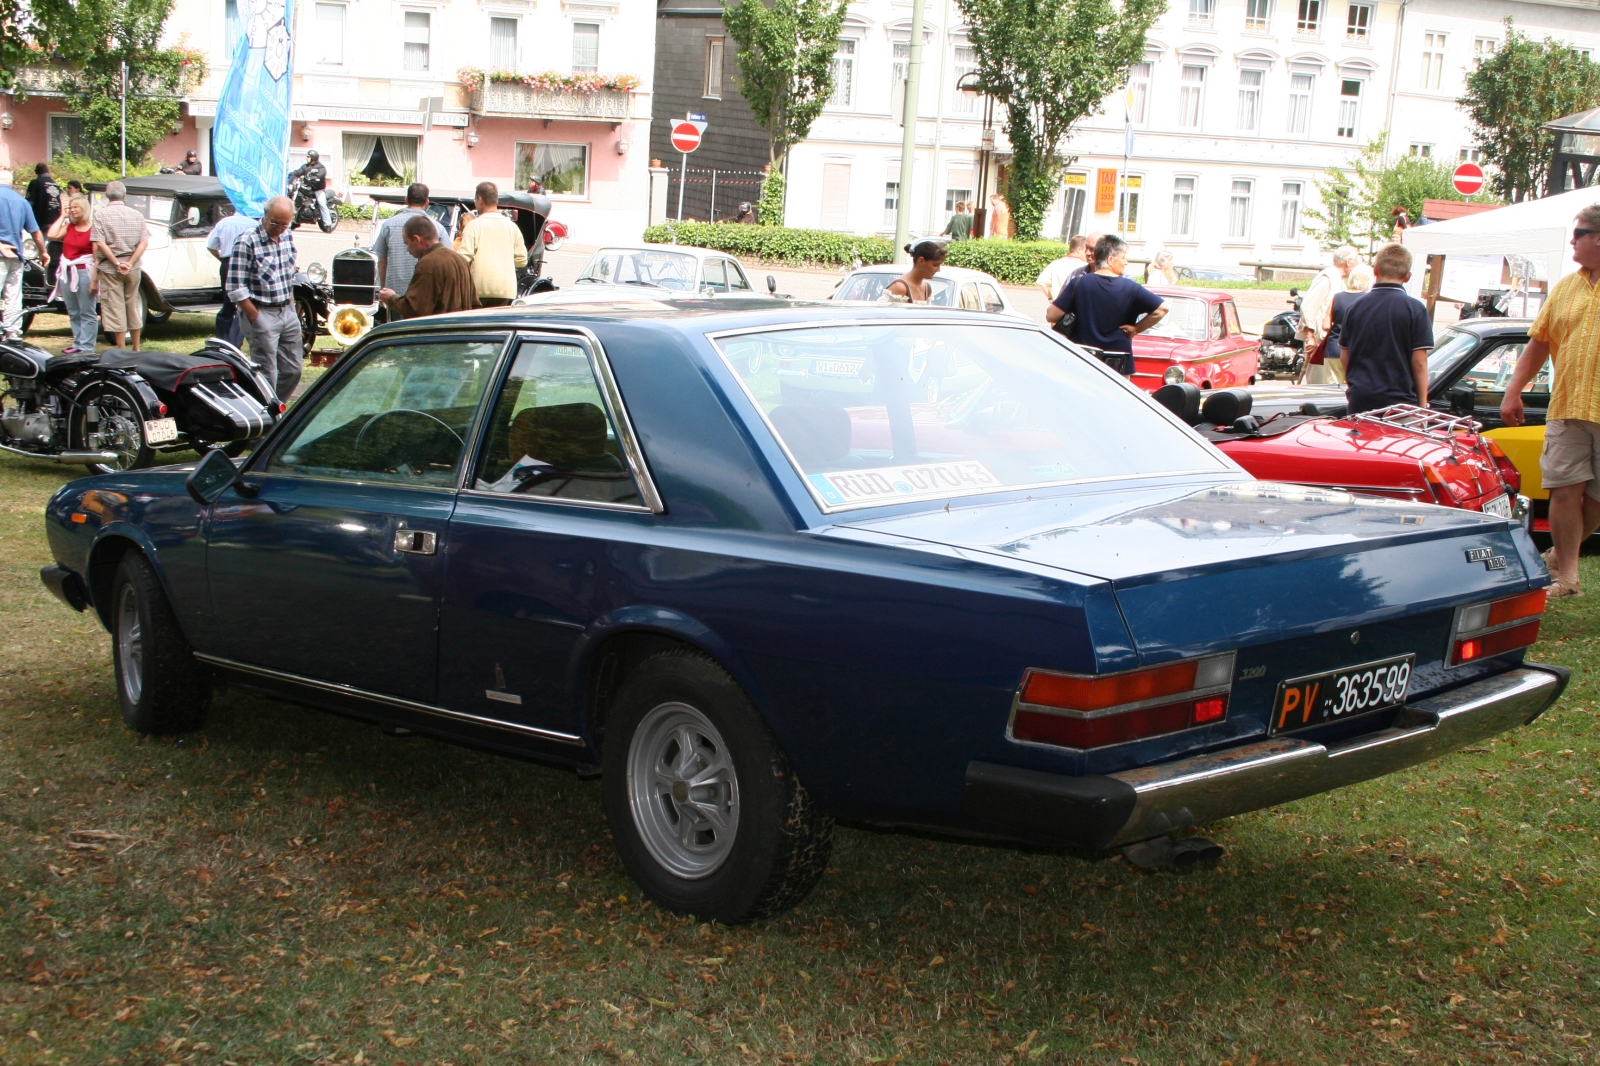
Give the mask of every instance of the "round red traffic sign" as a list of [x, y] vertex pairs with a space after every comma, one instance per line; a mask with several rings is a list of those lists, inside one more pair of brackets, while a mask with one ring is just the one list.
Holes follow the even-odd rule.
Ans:
[[1470, 162], [1462, 162], [1453, 173], [1453, 185], [1456, 190], [1463, 195], [1470, 196], [1480, 191], [1485, 183], [1484, 171], [1478, 164]]
[[695, 151], [701, 143], [701, 129], [697, 124], [691, 121], [683, 120], [675, 123], [671, 132], [671, 142], [674, 148], [683, 153], [689, 153]]

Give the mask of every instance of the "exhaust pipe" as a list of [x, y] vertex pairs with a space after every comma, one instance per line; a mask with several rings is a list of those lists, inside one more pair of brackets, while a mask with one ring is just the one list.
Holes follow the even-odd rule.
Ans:
[[58, 463], [68, 464], [112, 462], [119, 461], [121, 457], [117, 452], [99, 451], [84, 451], [72, 452], [68, 451], [40, 457], [46, 457]]

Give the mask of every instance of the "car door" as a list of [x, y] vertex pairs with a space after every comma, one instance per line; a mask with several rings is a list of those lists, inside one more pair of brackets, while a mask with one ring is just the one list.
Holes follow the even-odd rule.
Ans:
[[733, 260], [725, 260], [725, 266], [729, 293], [736, 295], [750, 295], [754, 292], [753, 288], [739, 263]]
[[[1481, 346], [1444, 395], [1438, 398], [1447, 410], [1450, 405], [1449, 392], [1464, 387], [1473, 389], [1473, 417], [1490, 428], [1502, 426], [1500, 407], [1505, 397], [1506, 386], [1527, 342], [1526, 338], [1499, 338]], [[1523, 392], [1525, 425], [1545, 425], [1553, 380], [1553, 365], [1549, 358]]]
[[217, 501], [209, 520], [207, 563], [220, 655], [236, 662], [427, 704], [436, 698], [437, 627], [451, 512], [454, 508], [458, 474], [480, 414], [481, 401], [505, 346], [505, 335], [416, 336], [372, 345], [320, 392], [268, 452], [252, 460], [241, 484]]
[[724, 260], [716, 258], [710, 258], [703, 263], [703, 277], [702, 288], [718, 295], [727, 294], [728, 288], [725, 271]]
[[479, 456], [450, 523], [451, 563], [444, 593], [441, 626], [440, 703], [451, 711], [517, 723], [547, 739], [573, 741], [581, 731], [578, 694], [567, 690], [568, 663], [588, 627], [609, 608], [614, 591], [611, 545], [651, 526], [660, 507], [601, 351], [583, 336], [552, 334], [520, 337], [488, 418]]

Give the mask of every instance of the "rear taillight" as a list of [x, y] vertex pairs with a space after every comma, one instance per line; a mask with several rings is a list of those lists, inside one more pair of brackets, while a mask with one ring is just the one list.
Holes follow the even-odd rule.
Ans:
[[1530, 646], [1537, 641], [1546, 599], [1546, 590], [1541, 589], [1502, 599], [1457, 608], [1452, 634], [1449, 665], [1453, 667]]
[[1446, 506], [1461, 507], [1466, 501], [1458, 488], [1432, 463], [1423, 463], [1422, 467], [1426, 481], [1437, 503]]
[[1512, 493], [1520, 492], [1521, 482], [1521, 475], [1502, 448], [1491, 438], [1483, 436], [1482, 440], [1498, 471]]
[[1015, 701], [1010, 731], [1012, 740], [1083, 750], [1125, 743], [1223, 721], [1227, 715], [1235, 655], [1230, 653], [1111, 675], [1079, 675], [1036, 669], [1026, 670]]

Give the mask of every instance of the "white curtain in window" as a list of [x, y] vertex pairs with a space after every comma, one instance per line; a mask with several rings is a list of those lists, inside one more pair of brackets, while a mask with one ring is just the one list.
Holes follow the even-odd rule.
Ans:
[[492, 69], [503, 70], [517, 70], [517, 34], [518, 26], [516, 18], [492, 17], [490, 21], [490, 60]]
[[354, 185], [364, 185], [366, 180], [354, 176], [365, 168], [369, 163], [378, 139], [375, 135], [356, 133], [344, 133], [343, 138], [343, 157], [347, 181]]
[[517, 145], [518, 157], [516, 180], [519, 188], [526, 187], [529, 177], [538, 177], [550, 193], [581, 196], [586, 194], [586, 147], [582, 145], [535, 143], [521, 143]]
[[406, 136], [381, 136], [384, 152], [391, 166], [407, 183], [417, 181], [418, 138]]

